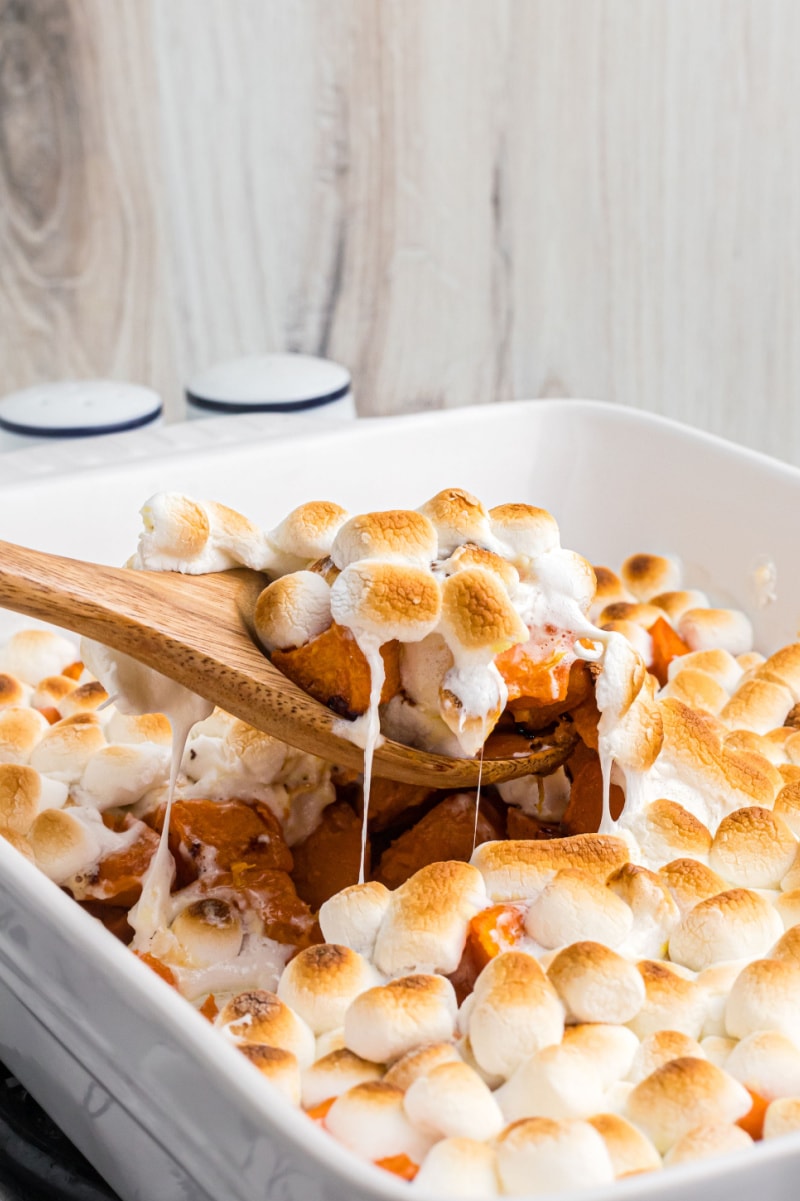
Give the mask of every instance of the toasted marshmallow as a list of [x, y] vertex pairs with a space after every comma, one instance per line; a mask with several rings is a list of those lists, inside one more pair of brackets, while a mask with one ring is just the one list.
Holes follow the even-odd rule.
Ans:
[[290, 1052], [277, 1047], [245, 1044], [239, 1049], [254, 1067], [295, 1106], [300, 1106], [301, 1090], [300, 1072], [296, 1057]]
[[337, 623], [353, 630], [356, 636], [383, 643], [396, 639], [405, 642], [419, 641], [433, 631], [439, 619], [441, 602], [439, 586], [429, 571], [419, 566], [368, 560], [356, 562], [343, 570], [331, 588], [331, 614]]
[[29, 843], [26, 838], [13, 832], [9, 828], [0, 827], [0, 838], [9, 844], [25, 858], [32, 863], [36, 863], [34, 853]]
[[[767, 760], [773, 767], [787, 763], [788, 757], [784, 745], [788, 737], [794, 732], [780, 727], [778, 731], [772, 730], [765, 735], [760, 734], [748, 729], [737, 729], [726, 735], [723, 744], [726, 749], [758, 756]], [[781, 735], [780, 741], [775, 737], [776, 733]]]
[[447, 1138], [436, 1143], [427, 1154], [414, 1181], [415, 1188], [422, 1188], [432, 1195], [439, 1197], [475, 1198], [481, 1200], [498, 1195], [498, 1186], [495, 1151], [488, 1143], [472, 1139], [458, 1138]]
[[0, 673], [0, 709], [10, 706], [23, 706], [30, 703], [36, 708], [45, 708], [54, 706], [54, 700], [52, 695], [45, 686], [53, 682], [63, 680], [65, 685], [76, 687], [75, 682], [63, 676], [49, 677], [40, 683], [35, 692], [30, 685], [7, 673]]
[[741, 666], [730, 652], [717, 648], [693, 651], [672, 660], [668, 667], [668, 679], [672, 680], [676, 674], [685, 670], [698, 670], [709, 676], [722, 686], [729, 695], [734, 691], [742, 677], [743, 671]]
[[773, 811], [778, 816], [788, 825], [796, 837], [800, 837], [800, 781], [784, 785], [776, 797]]
[[610, 1157], [616, 1179], [627, 1176], [661, 1169], [662, 1164], [661, 1157], [654, 1146], [644, 1134], [624, 1118], [614, 1113], [603, 1113], [588, 1117], [588, 1122], [602, 1137]]
[[769, 1139], [800, 1131], [800, 1097], [795, 1097], [778, 1098], [768, 1106], [765, 1115], [763, 1127], [763, 1139]]
[[114, 708], [105, 727], [105, 734], [110, 743], [136, 744], [141, 743], [154, 743], [160, 746], [172, 746], [172, 733], [169, 719], [163, 714], [157, 713], [136, 715], [124, 714]]
[[267, 534], [267, 541], [275, 556], [275, 566], [281, 573], [297, 571], [330, 554], [336, 535], [348, 519], [348, 513], [337, 504], [325, 501], [317, 501], [303, 504], [291, 511], [280, 524]]
[[368, 958], [372, 957], [379, 928], [389, 907], [391, 894], [384, 885], [375, 880], [347, 887], [324, 902], [319, 911], [319, 919], [322, 932], [327, 942], [343, 945]]
[[793, 863], [797, 849], [797, 839], [781, 816], [765, 808], [753, 806], [737, 810], [722, 820], [713, 841], [709, 861], [711, 868], [730, 883], [745, 888], [777, 888]]
[[721, 744], [720, 727], [714, 728], [714, 719], [690, 708], [671, 696], [658, 704], [664, 735], [661, 752], [646, 782], [648, 789], [658, 789], [656, 796], [667, 796], [681, 804], [713, 830], [724, 815], [739, 807], [755, 804], [771, 807], [781, 783], [770, 763], [752, 756], [730, 751]]
[[197, 573], [223, 570], [237, 565], [238, 559], [227, 550], [216, 546], [213, 537], [213, 520], [206, 504], [178, 493], [170, 492], [158, 492], [148, 499], [140, 510], [144, 527], [140, 535], [136, 552], [128, 565], [140, 569]]
[[494, 552], [474, 545], [469, 544], [458, 547], [442, 565], [442, 570], [448, 575], [456, 571], [477, 568], [488, 570], [497, 574], [510, 596], [514, 594], [520, 582], [520, 574], [511, 562]]
[[763, 734], [781, 725], [795, 702], [791, 692], [781, 684], [761, 677], [743, 682], [720, 712], [720, 718], [730, 730], [744, 729]]
[[65, 809], [47, 809], [35, 818], [27, 836], [33, 851], [37, 865], [55, 884], [63, 884], [70, 878], [98, 861], [109, 841], [109, 832], [105, 830], [99, 815], [86, 812], [76, 808]]
[[800, 886], [800, 848], [794, 858], [790, 867], [781, 880], [781, 888], [785, 891], [792, 891]]
[[566, 838], [538, 841], [509, 840], [483, 843], [476, 848], [471, 861], [483, 875], [488, 895], [493, 902], [524, 900], [536, 895], [563, 869], [577, 868], [604, 882], [610, 874], [629, 860], [630, 852], [624, 839], [613, 836], [594, 834], [584, 834]]
[[800, 1051], [791, 1039], [776, 1030], [760, 1030], [741, 1039], [731, 1052], [725, 1064], [725, 1070], [754, 1093], [768, 1101], [778, 1098], [800, 1095]]
[[70, 784], [79, 782], [91, 756], [107, 743], [100, 722], [93, 714], [81, 714], [60, 721], [48, 729], [34, 748], [30, 757], [30, 764], [41, 772]]
[[237, 995], [227, 1002], [215, 1020], [215, 1024], [229, 1039], [238, 1044], [256, 1044], [278, 1047], [295, 1055], [301, 1071], [314, 1061], [315, 1048], [313, 1034], [304, 1021], [273, 993], [263, 990], [252, 990]]
[[786, 962], [796, 963], [800, 967], [800, 926], [789, 927], [770, 951], [770, 958]]
[[33, 751], [50, 727], [45, 717], [35, 709], [13, 706], [0, 710], [0, 763], [27, 763]]
[[515, 562], [519, 562], [524, 570], [531, 561], [546, 553], [559, 547], [560, 543], [559, 529], [556, 520], [547, 510], [524, 504], [511, 503], [497, 506], [490, 510], [491, 528], [492, 533], [502, 547], [504, 555]]
[[624, 954], [638, 958], [654, 958], [664, 955], [672, 931], [680, 920], [680, 911], [669, 890], [668, 886], [658, 874], [638, 864], [627, 863], [609, 877], [606, 887], [630, 907], [634, 918], [634, 926], [624, 944]]
[[723, 686], [709, 674], [696, 668], [687, 667], [675, 673], [660, 693], [660, 697], [673, 697], [691, 708], [704, 711], [714, 715], [720, 714], [729, 702], [729, 695]]
[[350, 518], [338, 530], [330, 550], [330, 558], [340, 571], [363, 560], [378, 560], [382, 562], [428, 568], [437, 555], [437, 541], [436, 532], [430, 520], [420, 513], [403, 510], [370, 513]]
[[641, 658], [646, 666], [651, 667], [653, 660], [653, 641], [651, 636], [643, 626], [631, 620], [620, 619], [616, 620], [603, 621], [601, 627], [604, 632], [622, 634]]
[[711, 965], [696, 976], [696, 982], [704, 991], [706, 998], [706, 1010], [702, 1030], [703, 1036], [724, 1036], [726, 1032], [725, 1011], [732, 987], [741, 971], [748, 961], [743, 959], [725, 961]]
[[318, 1059], [302, 1072], [302, 1104], [307, 1109], [311, 1109], [332, 1097], [338, 1096], [359, 1084], [381, 1079], [384, 1070], [381, 1066], [363, 1059], [344, 1047], [332, 1051]]
[[13, 634], [0, 651], [0, 671], [16, 678], [26, 684], [35, 686], [44, 678], [61, 674], [63, 669], [77, 660], [78, 655], [75, 643], [52, 631], [39, 629], [26, 629]]
[[688, 609], [680, 619], [678, 626], [679, 635], [692, 651], [723, 649], [735, 656], [748, 652], [752, 649], [753, 635], [751, 623], [744, 613], [738, 610], [706, 608]]
[[733, 1123], [750, 1111], [752, 1100], [745, 1087], [705, 1059], [688, 1057], [671, 1060], [657, 1069], [635, 1087], [628, 1100], [627, 1116], [650, 1137], [657, 1149], [663, 1154], [694, 1127], [707, 1122]]
[[447, 558], [461, 545], [469, 543], [491, 550], [499, 549], [493, 536], [488, 512], [478, 498], [463, 489], [449, 488], [438, 493], [419, 508], [418, 512], [426, 517], [435, 527], [438, 550], [432, 557]]
[[346, 1047], [358, 1055], [377, 1064], [390, 1062], [423, 1043], [449, 1040], [453, 1037], [457, 1007], [453, 985], [442, 976], [418, 974], [396, 978], [384, 986], [371, 988], [357, 996], [346, 1010], [344, 1025]]
[[420, 1164], [434, 1140], [415, 1127], [407, 1117], [403, 1106], [404, 1096], [400, 1089], [381, 1081], [372, 1081], [359, 1084], [338, 1096], [324, 1119], [325, 1128], [340, 1142], [361, 1158], [374, 1161], [405, 1154], [414, 1164]]
[[645, 999], [644, 981], [635, 966], [601, 943], [589, 941], [575, 942], [560, 952], [548, 969], [548, 976], [566, 1009], [567, 1022], [597, 1022], [622, 1024], [629, 1021], [637, 1014]]
[[598, 623], [604, 630], [610, 627], [617, 628], [624, 624], [630, 624], [648, 630], [660, 618], [664, 616], [661, 610], [654, 606], [635, 602], [614, 602], [606, 607], [599, 615]]
[[691, 609], [695, 609], [708, 607], [709, 603], [707, 595], [703, 591], [689, 589], [691, 590], [676, 590], [666, 591], [648, 598], [649, 603], [663, 610], [669, 620], [673, 625], [677, 625], [684, 613]]
[[634, 1085], [647, 1078], [653, 1071], [672, 1060], [686, 1057], [706, 1058], [705, 1053], [697, 1040], [680, 1031], [666, 1029], [657, 1031], [644, 1038], [637, 1048], [627, 1077]]
[[620, 574], [625, 585], [639, 601], [648, 601], [662, 593], [673, 591], [679, 588], [681, 583], [681, 572], [679, 564], [673, 559], [663, 556], [651, 554], [635, 554], [626, 559], [622, 565]]
[[335, 1029], [343, 1024], [346, 1011], [352, 1000], [363, 992], [382, 983], [382, 978], [368, 961], [349, 947], [326, 943], [305, 948], [291, 960], [284, 969], [277, 987], [277, 995], [298, 1014], [302, 1017], [316, 1035]]
[[0, 764], [0, 827], [19, 835], [26, 835], [38, 814], [46, 809], [60, 809], [65, 803], [68, 793], [67, 786], [61, 782], [43, 776], [30, 766], [18, 764]]
[[277, 578], [262, 591], [257, 600], [253, 615], [254, 628], [258, 639], [268, 652], [293, 649], [305, 645], [331, 626], [331, 588], [321, 575], [304, 570]]
[[677, 802], [664, 798], [651, 801], [639, 814], [634, 811], [633, 819], [621, 823], [632, 833], [639, 848], [642, 860], [649, 868], [658, 869], [678, 858], [689, 857], [706, 863], [713, 838], [707, 827], [697, 818]]
[[564, 1010], [556, 991], [534, 958], [522, 952], [510, 951], [499, 954], [490, 960], [477, 979], [468, 1007], [466, 1028], [472, 1052], [479, 1067], [492, 1076], [507, 1077], [529, 1056], [542, 1047], [559, 1042], [564, 1030]]
[[607, 605], [618, 602], [634, 602], [634, 597], [627, 589], [617, 574], [607, 567], [595, 565], [593, 567], [596, 583], [595, 595], [587, 614], [590, 621], [596, 625], [600, 615]]
[[531, 905], [525, 917], [525, 931], [544, 948], [564, 947], [584, 935], [588, 940], [614, 947], [621, 945], [631, 932], [633, 925], [633, 913], [629, 906], [587, 872], [577, 869], [566, 869], [559, 872], [545, 887]]
[[705, 1011], [706, 999], [703, 989], [694, 982], [681, 975], [670, 965], [657, 961], [645, 960], [637, 965], [645, 986], [645, 1001], [636, 1016], [626, 1024], [641, 1039], [664, 1029], [677, 1031], [696, 1039], [701, 1033]]
[[205, 897], [190, 904], [175, 917], [171, 925], [171, 929], [177, 940], [188, 966], [197, 967], [209, 967], [220, 962], [228, 962], [236, 958], [242, 946], [243, 932], [241, 919], [236, 909], [221, 898]]
[[751, 957], [765, 954], [783, 931], [780, 917], [764, 898], [751, 890], [736, 888], [701, 902], [685, 916], [670, 938], [669, 953], [671, 959], [695, 971], [701, 971], [714, 963], [737, 958]]
[[511, 1124], [499, 1137], [496, 1144], [498, 1172], [503, 1192], [507, 1194], [540, 1195], [608, 1183], [614, 1179], [614, 1168], [603, 1138], [588, 1122], [577, 1120], [555, 1121], [545, 1117], [530, 1117]]
[[725, 1011], [726, 1032], [729, 1036], [742, 1039], [757, 1031], [776, 1031], [796, 1042], [800, 1042], [800, 1010], [796, 1001], [800, 995], [800, 965], [787, 960], [761, 959], [752, 962], [745, 967], [734, 982]]
[[792, 695], [793, 703], [800, 702], [800, 643], [795, 643], [784, 647], [767, 658], [756, 670], [756, 678], [761, 678], [773, 681], [786, 687]]
[[526, 1117], [543, 1116], [559, 1119], [587, 1117], [605, 1107], [606, 1087], [598, 1066], [581, 1048], [565, 1044], [544, 1047], [520, 1065], [506, 1083], [496, 1090], [495, 1097], [507, 1122], [517, 1121]]
[[427, 1074], [440, 1065], [447, 1063], [463, 1062], [454, 1044], [450, 1042], [437, 1042], [425, 1044], [410, 1051], [394, 1062], [386, 1073], [385, 1080], [405, 1092], [415, 1080]]
[[627, 1076], [639, 1045], [638, 1037], [626, 1026], [606, 1023], [585, 1023], [565, 1027], [561, 1046], [573, 1049], [591, 1061], [592, 1067], [604, 1089], [614, 1089]]
[[439, 1137], [458, 1137], [490, 1139], [500, 1132], [505, 1123], [500, 1109], [490, 1090], [477, 1073], [463, 1061], [441, 1064], [412, 1082], [405, 1092], [404, 1106], [407, 1114], [416, 1127], [429, 1134]]
[[[57, 708], [62, 718], [69, 717], [81, 713], [95, 713], [110, 699], [106, 690], [99, 680], [90, 680], [82, 684], [66, 691], [58, 703]], [[98, 714], [101, 721], [107, 721], [111, 714], [104, 711]]]
[[[475, 867], [456, 861], [447, 861], [424, 866], [392, 893], [375, 942], [374, 960], [378, 968], [388, 975], [418, 971], [438, 971], [445, 974], [455, 971], [461, 959], [470, 919], [488, 904], [482, 875]], [[431, 897], [438, 899], [434, 910], [431, 906]]]
[[703, 1052], [703, 1056], [720, 1068], [724, 1068], [727, 1061], [732, 1051], [737, 1044], [737, 1040], [720, 1035], [706, 1035], [701, 1040], [700, 1045]]
[[749, 1148], [754, 1143], [749, 1134], [740, 1127], [734, 1124], [721, 1122], [706, 1122], [695, 1127], [682, 1136], [670, 1149], [665, 1156], [664, 1161], [665, 1166], [673, 1166], [724, 1155]]
[[683, 917], [700, 902], [715, 896], [726, 889], [726, 882], [702, 862], [692, 858], [680, 858], [670, 862], [659, 869], [659, 873], [669, 888]]
[[786, 931], [800, 922], [800, 888], [795, 888], [781, 893], [774, 901], [775, 907], [780, 916]]
[[137, 802], [152, 789], [167, 783], [169, 775], [169, 749], [150, 743], [123, 745], [102, 745], [89, 758], [73, 795], [82, 803], [102, 811], [109, 808], [127, 806]]

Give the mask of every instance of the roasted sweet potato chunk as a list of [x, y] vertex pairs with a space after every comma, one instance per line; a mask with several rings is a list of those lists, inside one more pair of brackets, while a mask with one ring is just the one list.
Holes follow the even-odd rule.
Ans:
[[[169, 846], [176, 863], [176, 887], [181, 888], [203, 876], [214, 878], [219, 874], [231, 871], [234, 865], [251, 865], [258, 868], [290, 872], [293, 864], [291, 853], [286, 845], [278, 820], [267, 806], [259, 802], [249, 803], [241, 800], [213, 801], [202, 799], [181, 799], [174, 802], [170, 821]], [[159, 832], [163, 824], [164, 808], [156, 815], [155, 824]]]
[[[400, 835], [383, 853], [375, 878], [391, 889], [396, 888], [415, 872], [430, 863], [447, 860], [468, 861], [472, 856], [475, 821], [475, 793], [457, 793], [445, 798], [409, 829]], [[477, 831], [477, 844], [504, 837], [504, 817], [496, 803], [482, 796]]]
[[[299, 895], [315, 911], [334, 893], [357, 882], [360, 862], [362, 827], [361, 819], [345, 801], [338, 801], [323, 810], [321, 822], [308, 838], [293, 847], [294, 867], [292, 874]], [[369, 872], [369, 843], [365, 870]]]
[[[598, 756], [586, 761], [574, 779], [571, 787], [569, 803], [563, 819], [564, 833], [568, 835], [597, 832], [602, 818], [603, 789], [601, 768]], [[610, 808], [612, 818], [618, 819], [624, 806], [624, 793], [620, 787], [612, 783], [610, 787]]]
[[[334, 622], [328, 629], [303, 646], [287, 651], [274, 651], [271, 656], [272, 663], [305, 691], [343, 716], [356, 717], [366, 712], [370, 700], [371, 675], [368, 663], [350, 631]], [[400, 690], [399, 643], [391, 641], [380, 649], [387, 673], [380, 700], [385, 703]]]

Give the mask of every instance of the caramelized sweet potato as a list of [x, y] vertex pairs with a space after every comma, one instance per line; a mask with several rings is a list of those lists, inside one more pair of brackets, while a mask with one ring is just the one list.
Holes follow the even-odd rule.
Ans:
[[[214, 877], [231, 870], [234, 864], [246, 864], [263, 869], [290, 872], [293, 865], [292, 855], [285, 843], [279, 822], [267, 806], [259, 802], [249, 803], [241, 800], [213, 801], [202, 799], [178, 799], [173, 803], [168, 844], [176, 862], [176, 888], [184, 887], [202, 876]], [[156, 830], [161, 831], [165, 811], [163, 806], [155, 816]]]
[[285, 871], [264, 868], [258, 865], [243, 863], [234, 865], [232, 870], [217, 877], [208, 889], [209, 895], [219, 896], [241, 909], [256, 912], [264, 924], [264, 933], [275, 941], [301, 949], [322, 940], [319, 927], [307, 904], [298, 896], [293, 881]]
[[82, 901], [90, 900], [102, 905], [128, 909], [136, 903], [141, 895], [142, 879], [158, 847], [159, 837], [151, 828], [127, 815], [113, 815], [107, 812], [103, 816], [104, 825], [120, 833], [135, 824], [138, 828], [134, 841], [121, 849], [108, 854], [89, 870], [75, 877], [72, 890], [75, 898]]
[[[445, 798], [409, 829], [404, 832], [384, 851], [374, 878], [393, 890], [415, 872], [430, 863], [446, 860], [468, 861], [472, 855], [475, 818], [475, 793], [457, 793]], [[478, 819], [477, 844], [504, 837], [503, 815], [496, 803], [487, 797], [482, 797]]]
[[[343, 716], [353, 718], [364, 713], [369, 706], [371, 675], [368, 663], [350, 631], [334, 622], [328, 629], [305, 645], [288, 651], [274, 651], [270, 657], [274, 665], [309, 694]], [[399, 642], [391, 642], [380, 648], [387, 674], [380, 699], [385, 702], [400, 691]]]
[[[321, 822], [308, 838], [293, 847], [294, 866], [292, 877], [300, 897], [315, 911], [333, 894], [343, 888], [356, 883], [359, 871], [362, 830], [362, 820], [345, 801], [336, 801], [323, 811]], [[370, 865], [368, 843], [365, 869], [368, 874]]]
[[379, 832], [385, 830], [409, 811], [424, 803], [434, 795], [435, 790], [425, 786], [416, 786], [373, 776], [370, 789], [368, 823], [370, 832]]
[[[603, 794], [602, 775], [599, 758], [595, 757], [585, 763], [574, 779], [572, 784], [569, 803], [563, 819], [564, 834], [569, 835], [597, 832], [601, 821]], [[620, 787], [612, 783], [610, 787], [610, 808], [612, 818], [618, 819], [624, 806], [624, 793]]]
[[134, 932], [128, 923], [128, 909], [92, 900], [79, 900], [78, 904], [100, 922], [106, 929], [123, 943], [127, 945], [131, 942]]
[[536, 819], [513, 806], [508, 806], [506, 818], [506, 837], [513, 840], [535, 840], [540, 836], [541, 826]]
[[669, 665], [672, 659], [689, 653], [690, 648], [681, 638], [665, 618], [658, 618], [649, 629], [653, 647], [653, 662], [649, 669], [656, 677], [662, 687], [667, 683]]

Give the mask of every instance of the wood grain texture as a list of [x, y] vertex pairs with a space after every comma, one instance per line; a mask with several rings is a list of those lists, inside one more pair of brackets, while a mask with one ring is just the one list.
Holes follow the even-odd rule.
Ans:
[[800, 463], [800, 46], [800, 6], [793, 0], [402, 0], [114, 0], [0, 0], [0, 343], [3, 390], [49, 376], [108, 374], [150, 382], [164, 392], [172, 416], [181, 413], [178, 379], [225, 356], [285, 348], [329, 355], [351, 366], [361, 413], [374, 414], [529, 396], [591, 396], [669, 414]]

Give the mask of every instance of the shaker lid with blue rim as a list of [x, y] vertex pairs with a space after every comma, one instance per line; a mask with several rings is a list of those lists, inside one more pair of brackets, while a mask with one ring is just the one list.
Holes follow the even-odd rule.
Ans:
[[323, 408], [332, 415], [334, 408], [341, 416], [355, 416], [349, 371], [341, 365], [330, 360], [302, 354], [282, 353], [257, 356], [249, 356], [216, 364], [195, 375], [186, 386], [186, 398], [195, 415], [215, 413], [271, 413], [288, 415]]
[[98, 379], [42, 383], [7, 395], [0, 399], [0, 432], [26, 439], [54, 439], [91, 436], [128, 431], [152, 424], [162, 416], [162, 404], [159, 395], [150, 388], [126, 382]]

